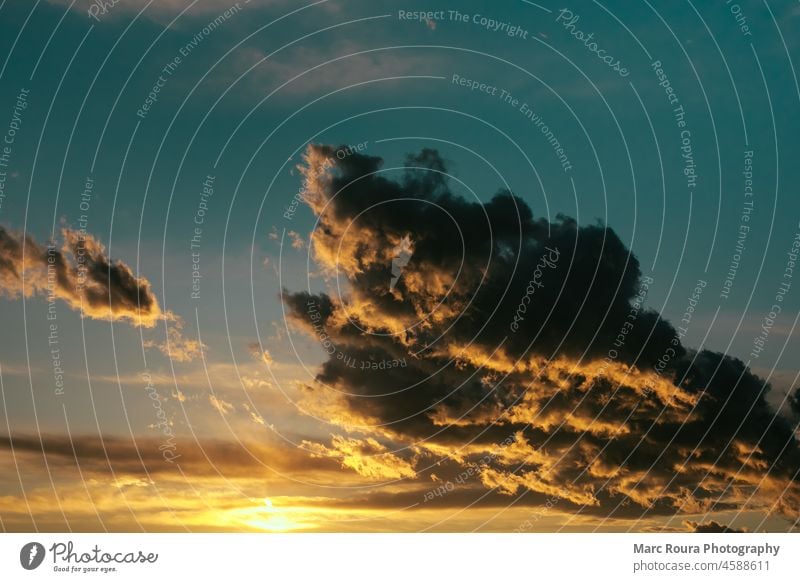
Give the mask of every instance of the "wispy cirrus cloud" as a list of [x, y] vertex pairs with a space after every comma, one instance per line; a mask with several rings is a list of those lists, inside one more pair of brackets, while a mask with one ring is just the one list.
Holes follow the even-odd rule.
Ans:
[[[230, 66], [224, 68], [214, 77], [219, 85], [228, 86], [237, 81], [247, 88], [247, 95], [255, 93], [263, 95], [281, 86], [274, 99], [286, 95], [293, 96], [304, 95], [311, 99], [319, 94], [369, 82], [372, 87], [395, 87], [396, 83], [405, 81], [391, 80], [391, 77], [440, 75], [444, 59], [410, 49], [387, 50], [350, 41], [337, 41], [331, 44], [324, 44], [318, 48], [311, 46], [292, 46], [274, 55], [260, 48], [252, 46], [242, 46], [232, 55]], [[389, 81], [377, 82], [381, 78]]]

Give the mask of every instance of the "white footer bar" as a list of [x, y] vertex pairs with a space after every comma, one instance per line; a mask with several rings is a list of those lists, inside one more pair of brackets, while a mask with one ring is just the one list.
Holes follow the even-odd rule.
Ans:
[[464, 581], [479, 580], [575, 580], [585, 577], [620, 580], [797, 580], [796, 556], [800, 555], [800, 535], [794, 534], [0, 534], [0, 580], [103, 580], [126, 581], [186, 579], [238, 581], [247, 579], [337, 582], [432, 580]]

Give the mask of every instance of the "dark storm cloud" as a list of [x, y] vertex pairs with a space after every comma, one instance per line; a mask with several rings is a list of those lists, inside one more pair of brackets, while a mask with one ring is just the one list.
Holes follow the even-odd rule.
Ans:
[[[558, 348], [560, 353], [600, 355], [615, 338], [638, 290], [639, 264], [611, 229], [600, 226], [579, 227], [574, 220], [561, 216], [553, 223], [534, 218], [528, 205], [507, 191], [500, 191], [487, 203], [466, 200], [450, 191], [443, 162], [435, 151], [426, 150], [406, 161], [410, 169], [397, 182], [378, 174], [381, 159], [354, 154], [339, 160], [331, 147], [319, 146], [310, 152], [312, 165], [322, 158], [335, 159], [336, 175], [327, 181], [327, 174], [314, 167], [305, 174], [311, 178], [306, 198], [320, 215], [320, 226], [312, 235], [316, 258], [328, 269], [351, 276], [355, 293], [367, 295], [377, 311], [410, 326], [423, 314], [431, 317], [401, 338], [419, 344], [437, 339], [436, 319], [455, 312], [461, 315], [448, 332], [448, 341], [474, 341], [479, 328], [478, 342], [491, 346], [506, 337], [509, 351], [524, 354], [533, 335], [538, 334], [536, 348], [542, 354]], [[646, 349], [638, 361], [653, 364], [675, 331], [653, 313], [643, 313], [629, 345], [622, 348], [622, 360], [631, 362], [641, 347]], [[414, 250], [393, 294], [387, 283], [391, 278], [392, 250], [408, 235]], [[527, 287], [542, 261], [552, 265], [555, 258], [560, 265], [547, 267], [543, 277], [534, 282], [536, 296], [524, 313], [517, 312]], [[524, 316], [516, 333], [509, 333], [515, 314]], [[651, 333], [655, 336], [645, 345], [644, 338]]]
[[800, 416], [800, 389], [797, 389], [790, 397], [790, 408], [796, 415]]
[[153, 327], [163, 315], [149, 282], [145, 278], [136, 276], [128, 265], [121, 261], [113, 261], [107, 256], [105, 247], [92, 235], [70, 229], [62, 229], [62, 243], [59, 248], [54, 245], [41, 246], [31, 236], [12, 233], [0, 225], [0, 293], [13, 297], [23, 294], [44, 296], [53, 301], [59, 299], [90, 317], [100, 319], [125, 319], [137, 325]]
[[[331, 281], [348, 282], [343, 295], [283, 292], [291, 320], [321, 342], [329, 355], [309, 389], [308, 405], [336, 423], [373, 432], [422, 453], [415, 468], [424, 473], [427, 461], [445, 457], [463, 467], [489, 451], [492, 460], [480, 470], [480, 482], [509, 498], [526, 493], [554, 495], [590, 514], [618, 516], [686, 514], [743, 507], [775, 507], [779, 513], [796, 516], [800, 493], [795, 477], [800, 459], [792, 425], [769, 407], [764, 397], [769, 388], [737, 359], [708, 351], [695, 352], [684, 348], [673, 326], [643, 306], [651, 280], [641, 274], [638, 261], [611, 229], [601, 225], [582, 226], [562, 215], [552, 222], [534, 217], [528, 205], [508, 191], [500, 191], [487, 202], [467, 200], [451, 190], [443, 161], [433, 149], [408, 157], [406, 171], [394, 176], [381, 173], [381, 159], [357, 154], [342, 156], [330, 146], [310, 146], [305, 157], [305, 198], [320, 222], [311, 236], [312, 257]], [[399, 277], [393, 263], [402, 244], [411, 244]], [[403, 358], [407, 366], [376, 369], [368, 363], [391, 362]]]

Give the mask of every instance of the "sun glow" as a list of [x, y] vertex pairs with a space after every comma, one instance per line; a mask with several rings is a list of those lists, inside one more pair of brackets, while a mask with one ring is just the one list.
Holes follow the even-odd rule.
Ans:
[[295, 508], [285, 507], [276, 507], [270, 498], [265, 498], [263, 502], [253, 507], [240, 509], [235, 511], [241, 518], [239, 521], [245, 525], [257, 529], [266, 531], [281, 532], [312, 528], [314, 526], [309, 523], [303, 523], [298, 514], [303, 513]]

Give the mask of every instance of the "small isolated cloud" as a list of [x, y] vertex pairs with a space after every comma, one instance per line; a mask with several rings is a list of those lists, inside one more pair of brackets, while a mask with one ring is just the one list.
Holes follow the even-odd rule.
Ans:
[[71, 309], [81, 311], [84, 316], [96, 319], [125, 320], [137, 326], [152, 327], [162, 318], [172, 316], [163, 313], [147, 279], [136, 276], [128, 265], [121, 261], [113, 261], [107, 256], [105, 247], [91, 234], [67, 228], [62, 229], [60, 246], [54, 241], [46, 246], [39, 245], [31, 236], [11, 232], [0, 225], [0, 293], [12, 298], [22, 295], [47, 297], [49, 302], [64, 301]]
[[261, 426], [266, 426], [266, 423], [264, 419], [253, 407], [246, 403], [244, 403], [243, 406], [244, 410], [248, 413], [249, 418], [255, 423]]
[[262, 360], [265, 364], [270, 365], [273, 363], [273, 359], [269, 351], [268, 350], [264, 350], [261, 354], [261, 358]]
[[300, 250], [305, 247], [305, 241], [303, 237], [299, 233], [295, 231], [289, 231], [288, 235], [291, 241], [291, 245], [293, 249]]
[[220, 414], [224, 416], [228, 414], [233, 411], [234, 405], [219, 398], [214, 395], [209, 395], [208, 399], [213, 408], [217, 410]]
[[162, 342], [154, 340], [145, 340], [144, 345], [145, 348], [156, 348], [173, 361], [180, 362], [190, 362], [200, 357], [208, 347], [199, 341], [191, 338], [185, 337], [183, 332], [184, 324], [182, 320], [174, 315], [172, 319], [166, 323], [167, 335], [166, 341]]
[[254, 358], [261, 361], [269, 366], [273, 364], [273, 358], [269, 350], [265, 349], [262, 350], [261, 345], [257, 342], [251, 342], [248, 347], [250, 351]]

